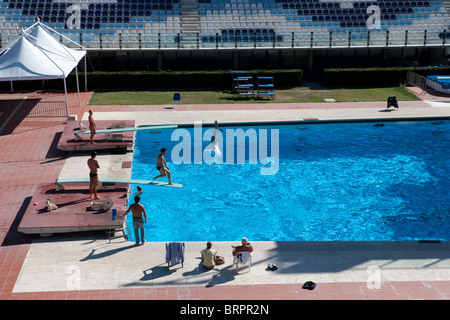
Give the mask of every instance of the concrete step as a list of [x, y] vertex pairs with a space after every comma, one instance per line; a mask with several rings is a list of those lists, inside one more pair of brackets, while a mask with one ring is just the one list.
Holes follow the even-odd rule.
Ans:
[[190, 16], [195, 17], [193, 16], [198, 16], [198, 10], [192, 10], [190, 11], [181, 11], [180, 17], [181, 16]]
[[200, 20], [200, 18], [198, 17], [194, 17], [190, 16], [192, 17], [182, 17], [182, 21], [184, 22], [191, 23], [189, 22], [194, 23], [201, 21]]
[[187, 28], [187, 29], [191, 28], [192, 29], [199, 28], [199, 23], [185, 23], [183, 20], [182, 24], [183, 28]]
[[197, 3], [193, 4], [188, 4], [182, 3], [178, 6], [182, 9], [198, 9], [198, 5]]
[[[200, 33], [200, 27], [199, 6], [198, 0], [179, 0], [180, 11], [181, 29], [180, 31], [183, 35], [183, 42], [190, 43], [196, 43], [197, 39], [196, 35]], [[188, 36], [188, 34], [195, 34], [192, 36]]]

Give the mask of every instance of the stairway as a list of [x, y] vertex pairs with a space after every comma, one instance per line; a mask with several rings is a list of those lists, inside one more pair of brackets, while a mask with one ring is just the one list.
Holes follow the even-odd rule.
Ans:
[[197, 38], [200, 33], [200, 18], [199, 13], [198, 0], [180, 0], [179, 4], [181, 13], [180, 17], [181, 25], [181, 47], [186, 48], [195, 48], [197, 45]]
[[443, 5], [446, 10], [446, 12], [450, 14], [450, 1], [442, 1]]

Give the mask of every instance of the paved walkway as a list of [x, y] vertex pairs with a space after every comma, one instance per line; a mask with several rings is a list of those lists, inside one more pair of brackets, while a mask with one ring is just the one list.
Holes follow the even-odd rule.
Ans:
[[[137, 247], [119, 238], [111, 242], [95, 233], [65, 235], [43, 238], [27, 236], [16, 231], [20, 219], [34, 191], [40, 183], [52, 183], [65, 170], [66, 154], [57, 150], [56, 144], [64, 125], [62, 118], [30, 118], [21, 113], [20, 99], [8, 103], [1, 111], [16, 106], [17, 110], [0, 131], [0, 242], [0, 299], [225, 299], [450, 299], [450, 252], [448, 243], [356, 242], [254, 242], [255, 252], [251, 273], [245, 267], [237, 273], [231, 265], [230, 242], [213, 243], [219, 253], [225, 256], [227, 263], [205, 272], [199, 265], [199, 252], [205, 243], [186, 243], [186, 261], [183, 268], [179, 265], [169, 268], [164, 262], [165, 252], [164, 243], [150, 243]], [[82, 106], [77, 106], [78, 99], [74, 93], [70, 95], [70, 113], [85, 119], [87, 110], [93, 108], [97, 120], [122, 119], [134, 119], [139, 124], [210, 122], [264, 121], [301, 120], [307, 118], [330, 119], [365, 119], [405, 117], [450, 116], [450, 106], [440, 100], [428, 102], [400, 102], [400, 110], [385, 112], [385, 103], [365, 103], [281, 104], [193, 106], [184, 105], [171, 110], [163, 106], [86, 106], [91, 93], [82, 93]], [[311, 291], [301, 289], [304, 281], [315, 281], [318, 287]], [[267, 263], [276, 263], [280, 268], [273, 272], [267, 270]], [[24, 95], [49, 98], [38, 93], [27, 93]]]

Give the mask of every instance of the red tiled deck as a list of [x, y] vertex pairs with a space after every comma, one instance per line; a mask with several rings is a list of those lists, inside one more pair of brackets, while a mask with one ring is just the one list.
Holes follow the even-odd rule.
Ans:
[[[0, 239], [2, 243], [0, 247], [0, 300], [53, 300], [57, 299], [96, 300], [159, 299], [163, 300], [206, 299], [255, 300], [286, 299], [360, 299], [364, 300], [377, 299], [407, 299], [433, 299], [448, 300], [450, 296], [450, 281], [436, 281], [390, 282], [385, 284], [379, 289], [370, 290], [365, 283], [318, 283], [316, 289], [309, 291], [301, 289], [302, 283], [296, 283], [280, 285], [223, 285], [211, 287], [196, 286], [143, 288], [108, 290], [89, 290], [46, 292], [16, 293], [12, 292], [33, 238], [18, 232], [17, 228], [32, 197], [42, 183], [54, 184], [65, 162], [65, 153], [57, 149], [57, 142], [64, 128], [65, 119], [57, 118], [28, 118], [19, 111], [0, 133], [0, 204]], [[70, 114], [76, 114], [80, 120], [86, 108], [91, 93], [82, 93], [82, 107], [78, 106], [77, 94], [69, 93]], [[0, 109], [3, 114], [2, 119], [18, 105], [17, 100], [0, 101]], [[44, 94], [33, 92], [25, 95], [44, 99], [49, 97], [63, 99], [62, 94]], [[118, 110], [118, 107], [95, 107], [94, 112]], [[267, 104], [268, 108], [277, 109], [286, 107], [275, 104]], [[314, 104], [298, 106], [298, 108], [315, 108]], [[135, 107], [120, 106], [120, 110], [135, 109]], [[8, 94], [2, 93], [3, 100], [9, 99]]]
[[[92, 210], [90, 206], [92, 200], [89, 195], [88, 188], [88, 184], [76, 184], [69, 184], [65, 185], [65, 190], [61, 191], [55, 191], [55, 183], [51, 184], [42, 184], [38, 186], [24, 214], [18, 227], [19, 232], [30, 234], [44, 234], [63, 233], [85, 231], [114, 229], [122, 227], [123, 223], [122, 219], [112, 220], [112, 214], [111, 210]], [[97, 191], [101, 199], [111, 198], [119, 213], [117, 217], [126, 210], [127, 190], [127, 185], [122, 185], [118, 184], [114, 190], [106, 191]], [[54, 204], [58, 206], [58, 210], [47, 212], [46, 199], [51, 199]]]
[[397, 282], [388, 284], [376, 290], [368, 289], [366, 283], [320, 283], [313, 291], [302, 289], [303, 284], [257, 285], [226, 285], [207, 288], [199, 286], [179, 287], [157, 287], [108, 290], [88, 290], [47, 292], [17, 293], [11, 294], [10, 299], [15, 300], [245, 300], [377, 300], [448, 300], [450, 285], [447, 281], [436, 281], [434, 282]]

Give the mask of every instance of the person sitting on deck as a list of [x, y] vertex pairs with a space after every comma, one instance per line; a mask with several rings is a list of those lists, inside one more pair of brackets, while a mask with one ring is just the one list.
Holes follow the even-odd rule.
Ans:
[[207, 247], [201, 251], [202, 259], [203, 266], [208, 269], [213, 269], [215, 265], [216, 255], [216, 250], [212, 249], [212, 242], [208, 241], [207, 243]]

